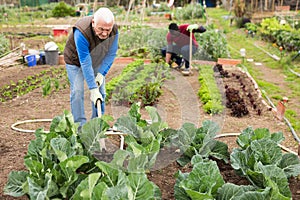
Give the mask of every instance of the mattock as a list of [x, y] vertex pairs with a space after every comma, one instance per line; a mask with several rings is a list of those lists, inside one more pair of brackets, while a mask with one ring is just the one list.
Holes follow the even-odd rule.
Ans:
[[[106, 152], [107, 150], [105, 142], [105, 138], [101, 138], [99, 139], [100, 149], [101, 153], [102, 152], [103, 148]], [[102, 114], [101, 105], [101, 101], [97, 101], [97, 105], [98, 117], [101, 118]]]

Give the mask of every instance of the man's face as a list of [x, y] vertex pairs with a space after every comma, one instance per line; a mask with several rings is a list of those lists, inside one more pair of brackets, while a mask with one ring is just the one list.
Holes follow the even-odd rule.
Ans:
[[101, 39], [107, 39], [112, 30], [113, 26], [113, 22], [109, 23], [104, 22], [106, 21], [100, 20], [99, 20], [97, 24], [95, 22], [93, 18], [92, 25], [97, 36]]

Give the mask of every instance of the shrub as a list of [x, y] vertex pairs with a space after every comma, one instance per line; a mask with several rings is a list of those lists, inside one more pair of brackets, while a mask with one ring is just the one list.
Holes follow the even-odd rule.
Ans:
[[227, 46], [227, 41], [222, 31], [220, 30], [215, 29], [213, 25], [211, 25], [206, 27], [207, 31], [201, 34], [202, 35], [196, 34], [195, 35], [195, 36], [200, 46], [199, 51], [195, 54], [194, 58], [202, 57], [202, 59], [205, 55], [207, 58], [205, 59], [211, 59], [216, 61], [219, 58], [227, 58], [229, 54], [229, 52]]
[[142, 56], [144, 58], [154, 58], [161, 55], [161, 48], [165, 46], [166, 44], [166, 40], [165, 38], [167, 33], [167, 29], [160, 29], [145, 27], [136, 26], [132, 26], [131, 25], [130, 30], [124, 28], [120, 30], [119, 43], [120, 47], [118, 51], [118, 55], [125, 57], [131, 56], [132, 57], [138, 57], [142, 58], [138, 54], [139, 52], [143, 52]]
[[62, 17], [71, 16], [75, 16], [75, 12], [76, 13], [74, 8], [70, 6], [69, 6], [64, 2], [59, 2], [59, 3], [52, 11], [53, 18], [54, 17]]
[[205, 18], [205, 11], [202, 5], [200, 4], [188, 4], [187, 6], [181, 9], [176, 9], [174, 13], [174, 17], [178, 20], [185, 20], [196, 19]]

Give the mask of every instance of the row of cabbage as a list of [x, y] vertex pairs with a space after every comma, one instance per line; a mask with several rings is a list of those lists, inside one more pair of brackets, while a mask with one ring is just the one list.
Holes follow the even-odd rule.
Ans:
[[245, 178], [249, 181], [250, 185], [237, 185], [230, 183], [225, 183], [216, 162], [199, 155], [195, 155], [192, 159], [193, 170], [189, 173], [183, 173], [179, 172], [177, 175], [177, 180], [175, 188], [175, 193], [176, 199], [219, 199], [223, 200], [230, 199], [283, 199], [292, 199], [292, 195], [289, 186], [289, 178], [299, 175], [300, 171], [300, 164], [298, 156], [293, 153], [283, 153], [279, 145], [284, 138], [281, 132], [271, 134], [269, 130], [264, 128], [253, 129], [250, 127], [242, 131], [236, 141], [239, 147], [234, 149], [230, 155], [230, 161], [231, 165], [240, 176]]
[[99, 154], [100, 148], [99, 138], [107, 137], [105, 134], [110, 127], [107, 122], [100, 118], [95, 118], [84, 125], [80, 131], [78, 131], [78, 124], [74, 123], [72, 115], [66, 110], [63, 115], [54, 118], [51, 124], [49, 133], [41, 129], [37, 129], [35, 133], [36, 138], [29, 143], [27, 154], [23, 159], [27, 170], [21, 171], [13, 171], [9, 174], [9, 178], [5, 188], [5, 193], [15, 197], [26, 195], [33, 199], [141, 199], [161, 199], [161, 194], [160, 189], [152, 182], [148, 180], [147, 175], [154, 165], [161, 148], [164, 147], [176, 146], [182, 153], [189, 149], [192, 142], [197, 134], [202, 129], [198, 129], [192, 124], [184, 124], [180, 130], [169, 129], [167, 124], [162, 121], [154, 107], [146, 107], [152, 122], [151, 125], [141, 117], [139, 104], [133, 104], [128, 114], [117, 119], [114, 127], [118, 130], [128, 135], [125, 137], [126, 149], [118, 149], [113, 155], [111, 163], [96, 159], [95, 154]]
[[[78, 124], [74, 123], [72, 115], [66, 110], [63, 115], [55, 117], [51, 124], [49, 133], [41, 129], [37, 129], [35, 133], [36, 138], [30, 142], [24, 161], [27, 170], [21, 171], [11, 171], [4, 193], [16, 197], [27, 195], [32, 199], [147, 199], [161, 199], [161, 192], [157, 185], [147, 179], [147, 173], [153, 169], [160, 151], [167, 148], [176, 149], [180, 154], [177, 161], [183, 166], [191, 162], [193, 166], [192, 172], [186, 173], [178, 172], [175, 188], [175, 199], [291, 199], [291, 193], [288, 186], [288, 178], [300, 174], [300, 163], [297, 155], [290, 153], [283, 153], [278, 145], [283, 139], [282, 133], [271, 133], [266, 129], [256, 129], [246, 128], [236, 140], [240, 147], [235, 149], [229, 154], [227, 145], [215, 138], [220, 129], [216, 123], [211, 121], [204, 121], [200, 129], [189, 123], [184, 123], [180, 129], [173, 129], [168, 127], [167, 123], [162, 120], [154, 107], [145, 107], [151, 119], [151, 123], [141, 117], [139, 104], [132, 104], [128, 114], [117, 119], [113, 127], [126, 134], [125, 138], [126, 148], [115, 151], [111, 161], [98, 160], [95, 156], [101, 149], [99, 139], [106, 137], [106, 133], [110, 127], [107, 122], [100, 118], [96, 118], [86, 123], [78, 132]], [[230, 159], [232, 167], [242, 176], [247, 178], [252, 185], [242, 186], [225, 183], [215, 162], [210, 160], [211, 156], [226, 162]]]

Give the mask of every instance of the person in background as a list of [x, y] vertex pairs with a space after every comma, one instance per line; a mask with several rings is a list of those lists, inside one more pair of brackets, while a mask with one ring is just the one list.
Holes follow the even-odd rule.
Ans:
[[166, 36], [167, 44], [167, 46], [162, 49], [162, 54], [165, 58], [166, 63], [168, 63], [171, 68], [173, 60], [174, 60], [177, 65], [175, 68], [180, 69], [184, 64], [185, 66], [184, 72], [185, 71], [189, 71], [190, 69], [189, 55], [190, 47], [190, 32], [192, 32], [192, 55], [195, 54], [199, 47], [194, 35], [195, 32], [202, 33], [206, 31], [206, 29], [202, 26], [200, 26], [196, 24], [188, 25], [190, 24], [183, 24], [178, 26], [176, 23], [171, 23], [168, 28], [169, 30]]
[[106, 94], [105, 89], [105, 77], [112, 65], [116, 56], [118, 45], [118, 28], [114, 21], [114, 16], [110, 9], [104, 7], [98, 9], [93, 16], [87, 16], [78, 20], [72, 28], [72, 31], [68, 37], [64, 51], [64, 56], [68, 78], [70, 82], [70, 98], [71, 110], [75, 123], [79, 122], [81, 127], [86, 121], [84, 105], [84, 81], [85, 81], [89, 90], [92, 107], [92, 118], [98, 117], [97, 106], [97, 102], [101, 101], [101, 116], [105, 111], [105, 98]]

